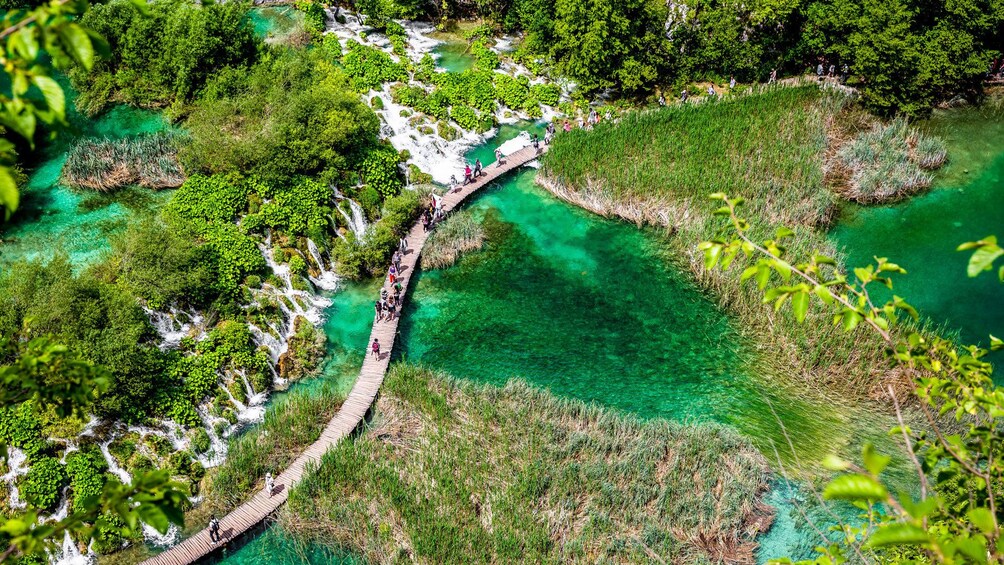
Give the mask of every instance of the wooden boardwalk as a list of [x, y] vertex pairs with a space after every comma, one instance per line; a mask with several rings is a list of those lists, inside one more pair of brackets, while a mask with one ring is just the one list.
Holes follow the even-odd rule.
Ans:
[[[249, 500], [219, 520], [219, 530], [222, 541], [216, 544], [211, 541], [208, 529], [203, 529], [177, 545], [142, 563], [150, 565], [187, 565], [207, 557], [261, 522], [286, 501], [290, 490], [303, 476], [308, 463], [318, 464], [326, 451], [357, 428], [374, 402], [387, 370], [397, 334], [399, 319], [374, 323], [367, 346], [377, 339], [381, 345], [380, 357], [372, 355], [368, 348], [360, 374], [340, 410], [328, 423], [317, 441], [310, 446], [283, 472], [275, 478], [274, 494], [269, 496], [260, 490]], [[482, 171], [486, 174], [473, 183], [448, 192], [443, 198], [443, 210], [447, 213], [455, 209], [474, 192], [509, 171], [527, 164], [538, 157], [538, 153], [531, 145], [503, 158], [503, 165], [490, 164]], [[403, 287], [402, 296], [406, 296], [412, 276], [415, 272], [419, 258], [429, 235], [418, 221], [407, 235], [408, 249], [401, 262], [401, 275], [399, 279]], [[393, 295], [393, 290], [385, 278], [384, 287]], [[541, 154], [548, 148], [541, 143]]]

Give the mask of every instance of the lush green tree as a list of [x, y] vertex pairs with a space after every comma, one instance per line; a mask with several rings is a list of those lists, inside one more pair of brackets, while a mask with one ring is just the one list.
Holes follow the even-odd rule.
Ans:
[[195, 93], [222, 67], [247, 65], [255, 60], [258, 47], [248, 15], [249, 5], [242, 2], [208, 3], [200, 4], [184, 0], [158, 0], [147, 5], [138, 5], [128, 0], [116, 0], [105, 4], [101, 4], [88, 11], [81, 20], [82, 25], [109, 39], [110, 55], [99, 59], [92, 72], [72, 72], [71, 77], [80, 94], [76, 105], [87, 113], [96, 113], [113, 100], [144, 106], [159, 106], [190, 101]]
[[180, 155], [190, 170], [210, 173], [235, 172], [257, 176], [265, 183], [277, 186], [289, 183], [296, 175], [327, 172], [328, 178], [336, 179], [362, 159], [374, 144], [379, 126], [378, 119], [353, 90], [347, 76], [324, 59], [322, 53], [278, 48], [249, 71], [224, 70], [211, 80], [187, 122], [191, 135], [191, 142]]

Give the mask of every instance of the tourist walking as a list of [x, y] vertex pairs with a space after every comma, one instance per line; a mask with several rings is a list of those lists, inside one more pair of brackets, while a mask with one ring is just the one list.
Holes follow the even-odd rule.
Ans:
[[775, 67], [770, 73], [767, 83], [770, 84], [776, 82], [777, 76], [777, 70]]
[[396, 319], [396, 311], [397, 305], [395, 300], [392, 296], [387, 302], [386, 311], [388, 321]]
[[828, 70], [828, 77], [832, 78], [835, 77], [836, 73], [836, 67], [834, 64], [830, 64]]
[[270, 498], [274, 492], [274, 481], [272, 476], [270, 472], [267, 472], [264, 479], [264, 490]]
[[463, 185], [465, 186], [473, 181], [472, 176], [472, 170], [469, 164], [465, 164], [464, 175], [464, 181]]
[[219, 530], [219, 522], [215, 515], [211, 515], [211, 518], [209, 522], [209, 533], [212, 543], [217, 543], [220, 541]]
[[841, 75], [840, 80], [842, 84], [846, 83], [849, 77], [849, 67], [845, 62], [841, 67]]
[[393, 285], [397, 279], [398, 273], [397, 268], [393, 265], [391, 265], [388, 271], [388, 276], [389, 282]]
[[556, 132], [556, 128], [553, 122], [549, 122], [545, 130], [545, 131], [553, 136]]
[[688, 91], [684, 88], [681, 92], [681, 103], [685, 103], [686, 102], [689, 95]]
[[546, 132], [544, 138], [544, 144], [549, 146], [552, 140], [552, 133], [550, 132]]
[[734, 77], [735, 76], [730, 76], [729, 85], [730, 90], [731, 90], [735, 89], [737, 83]]
[[392, 256], [393, 267], [394, 265], [399, 273], [401, 270], [400, 266], [401, 260], [401, 253], [395, 250]]
[[531, 141], [532, 144], [537, 153], [541, 152], [540, 151], [539, 143], [539, 139], [536, 133], [535, 132], [532, 136]]
[[476, 159], [474, 170], [474, 177], [478, 177], [483, 175], [482, 168], [483, 168], [480, 159]]
[[712, 97], [717, 95], [713, 84], [709, 84], [707, 91], [708, 96]]
[[408, 249], [408, 245], [407, 238], [405, 237], [401, 237], [399, 241], [398, 247], [399, 251], [402, 255], [406, 253]]
[[824, 70], [824, 66], [822, 62], [819, 62], [816, 69], [817, 76], [819, 80], [823, 79]]
[[371, 352], [378, 360], [380, 356], [380, 345], [378, 339], [374, 339], [374, 340], [371, 347]]
[[658, 98], [658, 103], [660, 107], [665, 107], [666, 105], [666, 100], [664, 95], [660, 94]]
[[383, 320], [383, 300], [378, 300], [375, 304], [376, 321], [379, 322]]
[[565, 120], [563, 128], [566, 133], [571, 131], [572, 130], [572, 126], [569, 120]]

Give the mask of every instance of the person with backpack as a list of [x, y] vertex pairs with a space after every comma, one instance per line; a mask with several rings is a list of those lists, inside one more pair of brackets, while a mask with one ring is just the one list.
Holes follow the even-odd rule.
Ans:
[[212, 543], [217, 543], [220, 541], [219, 528], [219, 522], [215, 515], [212, 515], [208, 525], [209, 533]]
[[378, 339], [374, 339], [374, 340], [371, 347], [371, 351], [374, 356], [378, 359], [379, 359], [380, 355], [380, 345]]
[[476, 178], [483, 175], [482, 169], [483, 167], [481, 162], [480, 159], [476, 159], [475, 163], [474, 172], [474, 177]]
[[382, 300], [378, 300], [375, 304], [376, 321], [378, 322], [382, 321], [383, 317], [383, 304]]
[[464, 179], [463, 186], [465, 186], [473, 181], [472, 176], [472, 170], [469, 164], [465, 164]]

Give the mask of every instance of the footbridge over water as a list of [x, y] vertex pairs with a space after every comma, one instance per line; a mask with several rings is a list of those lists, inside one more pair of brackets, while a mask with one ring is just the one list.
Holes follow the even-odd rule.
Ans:
[[[295, 486], [304, 475], [308, 463], [318, 464], [326, 451], [359, 427], [375, 400], [385, 376], [398, 332], [399, 317], [392, 320], [374, 322], [368, 344], [378, 339], [382, 349], [379, 356], [374, 356], [367, 350], [360, 374], [342, 406], [326, 426], [318, 439], [311, 445], [284, 471], [275, 478], [275, 493], [270, 496], [261, 490], [234, 510], [219, 519], [220, 542], [213, 543], [207, 527], [175, 546], [145, 561], [145, 565], [187, 565], [208, 557], [262, 522], [286, 501], [291, 488]], [[442, 206], [445, 214], [454, 210], [479, 189], [499, 177], [534, 160], [548, 148], [542, 143], [539, 151], [532, 146], [527, 146], [507, 156], [499, 163], [489, 164], [475, 183], [452, 189], [444, 196]], [[401, 273], [397, 280], [403, 285], [402, 294], [405, 298], [422, 251], [430, 233], [418, 221], [406, 236], [408, 250], [401, 260]], [[383, 287], [393, 294], [389, 282], [385, 279]]]

